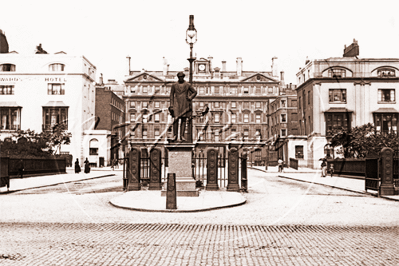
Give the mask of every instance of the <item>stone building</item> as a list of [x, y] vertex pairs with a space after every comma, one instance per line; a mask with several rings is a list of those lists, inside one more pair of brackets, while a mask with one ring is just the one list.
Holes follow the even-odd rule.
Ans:
[[0, 53], [0, 104], [1, 120], [0, 137], [3, 139], [19, 129], [25, 130], [29, 129], [39, 132], [46, 130], [51, 130], [56, 123], [66, 123], [69, 131], [72, 135], [70, 145], [61, 146], [61, 153], [72, 154], [74, 161], [77, 157], [82, 162], [89, 154], [89, 150], [85, 150], [86, 140], [85, 131], [94, 128], [95, 96], [95, 88], [94, 84], [96, 72], [96, 67], [87, 59], [83, 56], [74, 56], [61, 52], [54, 54], [31, 54], [25, 55], [14, 52], [10, 53]]
[[343, 57], [309, 61], [297, 74], [298, 120], [300, 127], [300, 135], [306, 136], [307, 144], [305, 155], [309, 167], [318, 168], [320, 164], [319, 159], [325, 155], [324, 148], [333, 134], [341, 130], [370, 123], [374, 124], [377, 133], [393, 132], [398, 135], [398, 117], [399, 103], [397, 99], [397, 94], [399, 87], [399, 58], [357, 58], [359, 47], [356, 41], [351, 46], [345, 48]]
[[[268, 138], [268, 127], [267, 110], [270, 101], [279, 95], [281, 82], [276, 67], [276, 57], [272, 61], [272, 71], [244, 71], [242, 58], [236, 58], [236, 71], [228, 71], [224, 60], [221, 67], [216, 67], [212, 57], [196, 59], [193, 64], [193, 85], [198, 93], [193, 102], [192, 133], [191, 127], [187, 127], [186, 134], [192, 134], [194, 142], [205, 145], [220, 146], [221, 152], [230, 141], [243, 142], [247, 144], [265, 143]], [[143, 142], [151, 143], [158, 142], [165, 142], [167, 137], [171, 135], [171, 126], [172, 119], [168, 113], [170, 89], [172, 84], [178, 81], [176, 76], [179, 71], [170, 71], [165, 59], [162, 71], [129, 71], [129, 75], [125, 81], [125, 93], [123, 97], [126, 103], [126, 120], [131, 122], [130, 142], [134, 143]], [[263, 164], [267, 158], [267, 147], [260, 148], [256, 145], [252, 145], [252, 152], [257, 154], [250, 159], [257, 164]], [[189, 76], [189, 68], [185, 68], [186, 80]]]

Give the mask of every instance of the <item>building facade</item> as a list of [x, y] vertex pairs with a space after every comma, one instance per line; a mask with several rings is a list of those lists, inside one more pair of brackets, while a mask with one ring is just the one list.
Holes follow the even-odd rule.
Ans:
[[[268, 143], [272, 143], [269, 149], [269, 165], [276, 165], [279, 158], [283, 159], [284, 162], [288, 162], [290, 158], [301, 158], [304, 152], [300, 153], [300, 148], [292, 149], [291, 147], [297, 138], [299, 131], [297, 102], [296, 85], [289, 84], [281, 87], [279, 95], [270, 102], [268, 110], [269, 138]], [[293, 151], [297, 150], [297, 152]]]
[[58, 123], [66, 123], [68, 130], [72, 135], [70, 145], [61, 146], [61, 152], [72, 154], [74, 159], [79, 158], [82, 162], [90, 153], [84, 149], [85, 141], [84, 131], [94, 128], [95, 96], [95, 89], [94, 82], [97, 68], [83, 56], [71, 56], [62, 52], [55, 54], [41, 54], [23, 55], [13, 52], [0, 54], [0, 102], [1, 122], [0, 135], [3, 140], [17, 130], [25, 130], [29, 129], [39, 132], [50, 129]]
[[319, 158], [325, 156], [324, 146], [328, 143], [330, 137], [341, 130], [370, 123], [374, 124], [377, 133], [393, 132], [398, 135], [398, 116], [399, 104], [397, 97], [399, 86], [399, 59], [387, 58], [378, 59], [374, 58], [368, 59], [360, 59], [355, 56], [309, 61], [297, 74], [298, 86], [297, 90], [298, 102], [298, 120], [300, 127], [300, 135], [307, 136], [307, 163], [309, 167], [319, 167]]
[[[243, 59], [237, 58], [235, 71], [227, 71], [226, 62], [222, 60], [222, 68], [215, 67], [212, 57], [196, 59], [193, 63], [193, 85], [198, 94], [193, 101], [193, 112], [192, 127], [188, 126], [185, 134], [192, 134], [194, 142], [224, 147], [232, 141], [243, 142], [250, 144], [263, 143], [268, 139], [268, 122], [267, 111], [270, 100], [275, 98], [279, 95], [280, 87], [280, 79], [275, 68], [275, 59], [273, 59], [272, 71], [243, 71]], [[132, 143], [143, 141], [150, 143], [159, 142], [165, 142], [167, 138], [171, 136], [171, 126], [172, 120], [168, 112], [170, 92], [171, 85], [177, 81], [177, 71], [169, 71], [169, 66], [165, 61], [163, 71], [131, 71], [125, 81], [125, 93], [123, 97], [126, 103], [126, 120], [131, 123], [130, 131]], [[258, 148], [254, 144], [251, 151], [255, 154], [251, 160], [257, 164], [264, 164], [267, 159], [267, 151], [266, 147]], [[189, 76], [189, 69], [185, 67], [186, 81]]]
[[106, 166], [110, 165], [113, 159], [124, 158], [123, 152], [122, 141], [125, 135], [125, 128], [122, 126], [125, 122], [125, 102], [111, 90], [108, 86], [97, 84], [96, 89], [95, 114], [96, 118], [95, 132], [91, 132], [91, 134], [97, 133], [99, 135], [100, 131], [104, 131], [105, 136], [101, 137], [106, 139], [102, 142], [101, 142], [93, 136], [93, 139], [89, 140], [90, 162], [95, 162], [99, 166]]

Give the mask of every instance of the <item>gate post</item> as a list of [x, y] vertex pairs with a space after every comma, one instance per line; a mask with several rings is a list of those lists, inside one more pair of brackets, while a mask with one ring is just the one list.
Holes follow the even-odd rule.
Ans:
[[161, 151], [158, 149], [152, 149], [150, 153], [150, 177], [149, 190], [160, 190], [162, 189], [161, 176]]
[[212, 190], [214, 191], [219, 190], [218, 181], [218, 172], [217, 157], [217, 153], [215, 149], [209, 149], [207, 153], [207, 181], [206, 190]]
[[393, 149], [386, 147], [384, 147], [381, 151], [380, 155], [381, 161], [381, 165], [382, 169], [381, 174], [381, 182], [379, 194], [382, 195], [395, 195], [395, 192], [393, 180]]
[[233, 148], [229, 151], [228, 156], [228, 182], [227, 191], [239, 191], [240, 189], [238, 183], [239, 171], [238, 173], [239, 167], [239, 154], [238, 149], [234, 148]]
[[247, 174], [247, 154], [245, 153], [243, 153], [241, 157], [241, 190], [245, 192], [247, 192], [248, 187]]
[[141, 190], [140, 177], [140, 156], [141, 154], [139, 149], [134, 148], [133, 147], [129, 153], [128, 158], [127, 172], [128, 186], [127, 191], [137, 190]]

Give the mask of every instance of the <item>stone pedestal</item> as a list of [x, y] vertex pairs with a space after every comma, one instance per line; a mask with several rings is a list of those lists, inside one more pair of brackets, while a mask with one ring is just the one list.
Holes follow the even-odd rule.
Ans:
[[[192, 150], [195, 145], [189, 144], [169, 144], [165, 146], [168, 150], [168, 173], [174, 173], [176, 176], [176, 193], [178, 197], [192, 197], [199, 196], [199, 192], [196, 188], [196, 182], [193, 177], [192, 162]], [[161, 193], [161, 196], [166, 196], [166, 191], [164, 188]]]

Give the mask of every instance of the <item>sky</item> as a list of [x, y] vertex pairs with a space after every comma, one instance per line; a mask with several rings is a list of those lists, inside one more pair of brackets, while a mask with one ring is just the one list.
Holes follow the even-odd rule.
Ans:
[[106, 1], [78, 0], [59, 1], [53, 0], [17, 0], [9, 1], [1, 0], [0, 5], [0, 29], [5, 32], [11, 51], [16, 51], [20, 54], [33, 54], [39, 42], [48, 53], [63, 51], [70, 55], [84, 55], [97, 69], [97, 80], [102, 72], [104, 80], [115, 79], [121, 84], [127, 73], [128, 64], [126, 57], [131, 56], [131, 70], [143, 70], [154, 71], [163, 69], [163, 57], [165, 57], [172, 70], [180, 71], [189, 66], [189, 46], [184, 39], [189, 22], [189, 15], [194, 15], [194, 23], [199, 38], [194, 46], [194, 54], [199, 58], [213, 57], [213, 67], [221, 67], [221, 61], [226, 61], [227, 70], [232, 71], [236, 70], [236, 59], [240, 56], [243, 60], [243, 70], [256, 71], [271, 71], [272, 57], [277, 57], [278, 71], [284, 71], [285, 82], [296, 84], [296, 73], [305, 63], [307, 57], [311, 60], [342, 56], [344, 45], [350, 45], [356, 38], [360, 48], [359, 58], [399, 58], [399, 2], [395, 0], [363, 1], [279, 0], [274, 1], [208, 0], [197, 1], [153, 0]]

